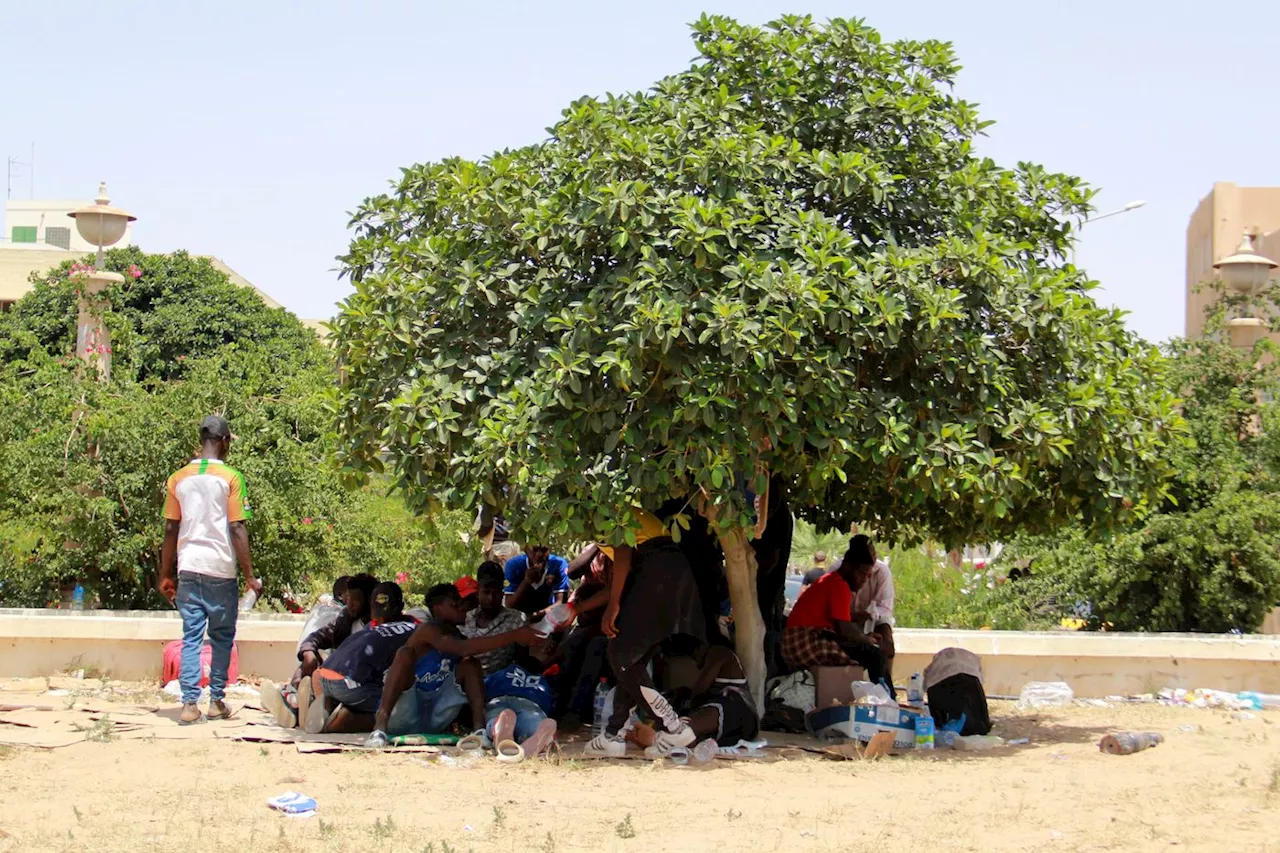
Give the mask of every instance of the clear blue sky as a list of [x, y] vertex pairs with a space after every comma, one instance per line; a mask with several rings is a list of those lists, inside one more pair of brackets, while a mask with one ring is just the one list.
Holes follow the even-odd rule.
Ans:
[[[705, 10], [760, 23], [788, 10], [821, 18], [863, 15], [888, 38], [937, 38], [953, 41], [965, 67], [957, 90], [995, 122], [982, 149], [1005, 165], [1027, 159], [1083, 177], [1103, 190], [1097, 202], [1101, 213], [1142, 198], [1148, 207], [1086, 227], [1077, 259], [1105, 286], [1100, 299], [1128, 310], [1132, 327], [1154, 341], [1182, 332], [1184, 233], [1190, 212], [1216, 179], [1261, 185], [1280, 183], [1280, 103], [1269, 48], [1280, 28], [1280, 4], [1076, 0], [1072, 3], [984, 2], [843, 3], [821, 2], [568, 2], [329, 2], [108, 3], [62, 0], [0, 4], [0, 155], [25, 155], [31, 142], [37, 145], [36, 197], [90, 197], [105, 178], [115, 201], [139, 216], [134, 239], [151, 252], [181, 248], [215, 254], [303, 317], [327, 317], [348, 288], [332, 271], [347, 242], [347, 214], [365, 197], [382, 191], [401, 166], [449, 155], [475, 156], [540, 139], [564, 106], [579, 95], [639, 89], [687, 65], [694, 54], [686, 25]], [[1249, 116], [1248, 125], [1222, 121], [1229, 112]]]

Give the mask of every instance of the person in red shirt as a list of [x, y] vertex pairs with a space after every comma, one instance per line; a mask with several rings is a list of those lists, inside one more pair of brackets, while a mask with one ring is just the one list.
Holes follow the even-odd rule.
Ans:
[[789, 615], [782, 639], [782, 654], [785, 662], [795, 670], [817, 666], [862, 666], [873, 683], [880, 683], [885, 677], [885, 657], [874, 638], [867, 635], [850, 621], [854, 594], [869, 578], [874, 562], [874, 556], [866, 545], [854, 542], [845, 555], [839, 569], [826, 574], [804, 589]]

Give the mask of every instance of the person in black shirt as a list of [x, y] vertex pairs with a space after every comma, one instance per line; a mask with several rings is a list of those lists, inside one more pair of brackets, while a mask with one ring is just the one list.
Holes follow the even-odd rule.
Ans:
[[407, 642], [417, 626], [416, 620], [403, 614], [403, 592], [397, 583], [385, 582], [375, 587], [371, 596], [370, 615], [376, 626], [348, 637], [313, 675], [313, 684], [317, 700], [310, 706], [305, 723], [306, 731], [313, 733], [369, 731], [379, 706], [385, 675], [400, 648]]
[[820, 551], [814, 553], [813, 560], [814, 566], [804, 573], [802, 581], [802, 588], [810, 585], [818, 580], [825, 575], [828, 570], [827, 559], [825, 552]]

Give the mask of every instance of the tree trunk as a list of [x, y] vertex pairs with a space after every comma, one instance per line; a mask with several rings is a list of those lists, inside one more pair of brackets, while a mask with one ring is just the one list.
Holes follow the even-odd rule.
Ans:
[[[736, 651], [745, 671], [758, 710], [763, 710], [766, 669], [764, 644], [765, 626], [760, 611], [757, 588], [757, 575], [758, 569], [753, 551], [749, 545], [746, 531], [739, 528], [717, 534], [725, 557], [725, 570], [734, 623]], [[709, 518], [714, 526], [714, 515]]]

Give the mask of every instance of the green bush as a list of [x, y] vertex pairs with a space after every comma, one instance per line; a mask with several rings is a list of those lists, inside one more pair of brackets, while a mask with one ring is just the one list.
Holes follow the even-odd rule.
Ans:
[[154, 590], [163, 528], [161, 514], [166, 478], [195, 454], [199, 419], [213, 411], [226, 415], [236, 434], [229, 461], [244, 473], [254, 514], [249, 527], [256, 572], [265, 580], [268, 602], [284, 591], [320, 591], [337, 575], [365, 571], [390, 579], [403, 570], [415, 579], [411, 588], [474, 570], [475, 547], [462, 543], [463, 517], [445, 514], [436, 523], [417, 519], [401, 504], [369, 490], [345, 492], [332, 461], [331, 414], [326, 401], [335, 376], [329, 355], [291, 313], [266, 307], [254, 293], [236, 286], [205, 261], [182, 254], [148, 256], [133, 248], [108, 254], [108, 266], [127, 272], [132, 264], [142, 274], [111, 290], [114, 307], [110, 315], [116, 360], [111, 383], [103, 385], [72, 356], [76, 301], [68, 266], [40, 278], [33, 291], [0, 319], [0, 605], [43, 606], [58, 601], [60, 590], [79, 581], [108, 608], [167, 607]]

